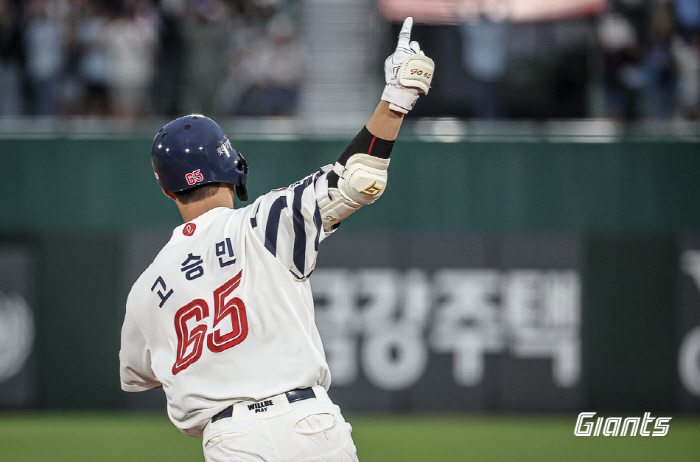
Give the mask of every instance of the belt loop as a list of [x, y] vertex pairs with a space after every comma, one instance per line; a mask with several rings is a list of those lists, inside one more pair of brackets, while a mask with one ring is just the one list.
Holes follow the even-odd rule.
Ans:
[[285, 393], [285, 394], [290, 404], [291, 403], [312, 398], [317, 398], [312, 388], [307, 388], [303, 389], [297, 388], [299, 389], [292, 390]]
[[[267, 399], [272, 399], [278, 396], [284, 396], [289, 404], [300, 401], [312, 398], [320, 398], [316, 393], [313, 388], [298, 388]], [[233, 417], [234, 409], [235, 406], [248, 406], [254, 403], [259, 403], [266, 400], [265, 399], [258, 401], [241, 401], [235, 404], [230, 405], [216, 414], [211, 419], [211, 424], [221, 419]]]

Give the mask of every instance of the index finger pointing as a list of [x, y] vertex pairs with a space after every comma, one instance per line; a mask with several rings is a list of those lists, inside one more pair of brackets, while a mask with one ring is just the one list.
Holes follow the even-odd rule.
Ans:
[[413, 24], [413, 17], [407, 17], [404, 22], [399, 35], [398, 43], [398, 47], [406, 48], [410, 48], [410, 40], [411, 32]]

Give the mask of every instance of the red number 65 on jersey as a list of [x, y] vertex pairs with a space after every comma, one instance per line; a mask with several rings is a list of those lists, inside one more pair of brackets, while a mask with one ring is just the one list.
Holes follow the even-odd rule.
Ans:
[[[215, 353], [224, 351], [242, 342], [247, 337], [248, 329], [245, 306], [242, 300], [236, 296], [226, 301], [226, 299], [240, 284], [242, 272], [239, 272], [236, 276], [214, 291], [214, 317], [211, 331], [207, 336], [207, 324], [198, 324], [189, 331], [187, 324], [192, 319], [196, 324], [209, 316], [209, 308], [207, 302], [202, 299], [196, 299], [179, 309], [176, 314], [174, 319], [178, 340], [177, 357], [172, 369], [173, 376], [177, 374], [188, 367], [200, 358], [203, 350], [205, 338], [208, 349]], [[232, 329], [229, 333], [222, 333], [222, 329], [217, 327], [226, 317], [230, 318]]]

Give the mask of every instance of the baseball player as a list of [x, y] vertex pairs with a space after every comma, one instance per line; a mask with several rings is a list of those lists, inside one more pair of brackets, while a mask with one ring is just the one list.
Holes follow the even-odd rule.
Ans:
[[350, 426], [327, 395], [331, 377], [315, 322], [312, 297], [308, 279], [314, 269], [318, 247], [350, 214], [380, 197], [386, 187], [389, 156], [405, 114], [409, 112], [421, 92], [428, 93], [435, 65], [410, 38], [412, 19], [405, 20], [396, 50], [385, 62], [386, 88], [372, 117], [335, 162], [283, 189], [269, 192], [247, 207], [234, 209], [234, 197], [247, 201], [247, 164], [214, 121], [198, 114], [183, 117], [166, 124], [157, 134], [152, 145], [152, 162], [156, 177], [165, 194], [176, 202], [185, 222], [173, 230], [172, 237], [133, 286], [128, 297], [121, 339], [120, 375], [122, 390], [136, 392], [162, 386], [167, 398], [167, 411], [172, 422], [187, 435], [202, 438], [205, 461], [358, 461]]

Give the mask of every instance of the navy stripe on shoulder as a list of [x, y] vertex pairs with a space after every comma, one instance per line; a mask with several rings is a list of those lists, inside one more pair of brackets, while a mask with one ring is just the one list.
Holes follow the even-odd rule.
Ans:
[[314, 180], [314, 176], [309, 176], [294, 188], [294, 196], [292, 209], [293, 213], [294, 244], [293, 251], [293, 261], [300, 274], [304, 274], [305, 269], [306, 239], [305, 221], [302, 210], [302, 197], [307, 187], [312, 184]]
[[258, 203], [252, 217], [251, 217], [250, 221], [251, 225], [253, 228], [257, 227], [257, 214], [259, 210], [260, 204]]
[[265, 233], [265, 247], [271, 252], [273, 256], [276, 256], [277, 239], [279, 226], [279, 223], [282, 210], [287, 207], [287, 201], [286, 196], [282, 195], [275, 200], [270, 208]]
[[320, 238], [320, 234], [322, 229], [322, 221], [318, 204], [317, 203], [315, 207], [314, 218], [314, 222], [316, 226], [316, 235], [314, 244], [314, 248], [317, 252]]

